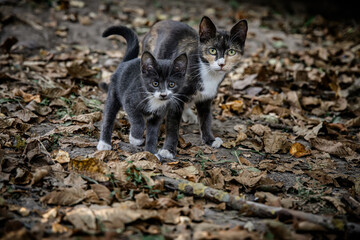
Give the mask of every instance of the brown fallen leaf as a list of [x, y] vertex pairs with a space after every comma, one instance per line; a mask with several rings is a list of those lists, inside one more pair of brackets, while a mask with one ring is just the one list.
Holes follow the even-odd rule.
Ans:
[[223, 174], [221, 173], [222, 169], [220, 168], [216, 168], [209, 170], [206, 172], [210, 175], [210, 179], [209, 186], [218, 189], [223, 189], [225, 184], [225, 182]]
[[109, 189], [105, 186], [100, 184], [90, 184], [91, 188], [96, 194], [98, 198], [103, 200], [107, 202], [106, 203], [110, 204], [112, 199], [111, 193]]
[[66, 186], [70, 186], [72, 187], [85, 189], [87, 186], [87, 181], [86, 181], [80, 176], [81, 175], [73, 172], [70, 172], [70, 173], [63, 181]]
[[288, 134], [280, 132], [270, 132], [272, 133], [266, 132], [264, 135], [263, 139], [264, 143], [264, 148], [265, 152], [270, 153], [275, 153], [279, 152], [279, 151], [284, 153], [289, 151], [291, 145], [288, 139]]
[[342, 215], [346, 214], [345, 206], [344, 203], [342, 203], [340, 199], [335, 197], [327, 196], [322, 196], [321, 198], [333, 204], [336, 209], [337, 209], [338, 213], [338, 214]]
[[173, 207], [174, 208], [163, 209], [163, 211], [159, 211], [161, 216], [162, 216], [163, 220], [164, 223], [171, 224], [177, 224], [179, 223], [181, 219], [180, 220], [181, 212], [181, 208]]
[[67, 215], [63, 218], [68, 221], [74, 225], [76, 229], [79, 229], [85, 232], [91, 233], [95, 233], [97, 228], [96, 221], [97, 223], [96, 217], [91, 209], [90, 209], [84, 205], [76, 206], [76, 207], [70, 211], [65, 214]]
[[43, 106], [38, 104], [34, 101], [31, 101], [27, 106], [26, 104], [26, 109], [28, 109], [42, 116], [46, 116], [50, 113], [52, 112], [52, 108], [51, 108], [48, 106]]
[[14, 96], [19, 96], [23, 98], [26, 103], [30, 102], [34, 100], [36, 103], [40, 103], [41, 101], [40, 95], [34, 95], [26, 93], [22, 90], [18, 88], [15, 88], [13, 91]]
[[49, 164], [54, 164], [50, 154], [40, 140], [33, 139], [26, 143], [26, 145], [23, 154], [24, 155], [26, 160], [34, 164], [42, 165]]
[[110, 173], [109, 169], [105, 163], [96, 158], [89, 158], [77, 157], [75, 158], [70, 160], [68, 164], [69, 170], [71, 170], [80, 174], [82, 174], [91, 178], [97, 181], [108, 181], [109, 177], [105, 175]]
[[98, 73], [98, 71], [92, 70], [88, 68], [85, 64], [80, 64], [76, 62], [73, 62], [68, 68], [67, 66], [68, 73], [74, 78], [80, 78], [80, 79], [85, 77], [89, 77], [94, 75]]
[[31, 181], [30, 186], [31, 186], [37, 183], [41, 180], [46, 176], [49, 175], [49, 169], [45, 167], [43, 168], [37, 168], [34, 174], [33, 173], [33, 177]]
[[38, 116], [29, 110], [27, 109], [24, 109], [17, 111], [13, 113], [12, 114], [13, 117], [17, 117], [23, 121], [24, 122], [28, 122], [32, 119], [36, 119]]
[[156, 156], [153, 154], [149, 152], [140, 152], [132, 155], [125, 159], [127, 160], [125, 161], [132, 162], [133, 165], [143, 170], [151, 170], [158, 169], [160, 163]]
[[68, 116], [63, 119], [65, 121], [72, 121], [84, 123], [94, 123], [100, 121], [102, 117], [102, 113], [100, 112], [92, 112], [94, 113], [82, 114], [75, 116], [72, 117]]
[[224, 104], [220, 104], [220, 107], [225, 110], [226, 109], [234, 112], [238, 114], [241, 114], [243, 112], [244, 104], [243, 100], [234, 100], [236, 101], [231, 101]]
[[325, 185], [330, 184], [334, 184], [336, 186], [338, 185], [337, 181], [327, 173], [321, 169], [317, 170], [305, 171], [306, 174], [313, 178], [317, 180], [322, 184]]
[[0, 129], [4, 129], [12, 126], [15, 122], [15, 118], [10, 118], [2, 116], [0, 118]]
[[88, 147], [96, 147], [97, 143], [98, 142], [90, 141], [89, 139], [79, 136], [76, 136], [72, 137], [63, 137], [59, 139], [59, 144], [61, 148], [65, 148], [70, 145], [70, 146], [74, 147], [75, 146], [83, 148]]
[[152, 199], [150, 199], [148, 194], [141, 192], [135, 196], [136, 204], [137, 208], [142, 209], [150, 209], [154, 207], [155, 205], [155, 201]]
[[70, 206], [78, 203], [85, 199], [85, 192], [83, 189], [79, 188], [66, 188], [64, 189], [58, 189], [52, 192], [51, 192], [40, 198], [40, 201], [47, 204], [61, 205], [66, 206]]
[[345, 123], [346, 128], [347, 127], [359, 127], [360, 125], [360, 116], [357, 117], [349, 120]]
[[290, 154], [298, 158], [305, 156], [310, 155], [310, 150], [306, 150], [304, 145], [300, 143], [296, 142], [297, 143], [292, 144], [289, 152]]
[[320, 138], [315, 138], [310, 141], [311, 145], [315, 148], [321, 151], [323, 151], [342, 158], [350, 158], [359, 159], [359, 155], [354, 151], [360, 149], [360, 144], [349, 141], [332, 141]]
[[54, 150], [51, 154], [52, 159], [55, 161], [60, 163], [61, 164], [70, 162], [70, 160], [69, 153], [60, 149], [58, 150]]
[[257, 135], [259, 136], [263, 136], [265, 133], [266, 132], [271, 132], [271, 129], [268, 127], [261, 124], [255, 124], [251, 126], [250, 129], [252, 131]]
[[234, 180], [243, 185], [247, 187], [254, 187], [259, 183], [262, 178], [266, 178], [266, 172], [257, 171], [247, 170], [249, 169], [245, 169], [238, 175], [240, 176], [225, 176], [225, 181], [228, 182], [232, 180]]

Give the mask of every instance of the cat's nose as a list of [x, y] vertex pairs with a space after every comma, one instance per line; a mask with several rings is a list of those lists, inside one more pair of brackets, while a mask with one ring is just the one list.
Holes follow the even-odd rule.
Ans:
[[163, 99], [166, 99], [167, 95], [166, 93], [160, 93], [160, 97]]
[[226, 65], [222, 63], [219, 63], [221, 64], [217, 64], [219, 65], [221, 69]]

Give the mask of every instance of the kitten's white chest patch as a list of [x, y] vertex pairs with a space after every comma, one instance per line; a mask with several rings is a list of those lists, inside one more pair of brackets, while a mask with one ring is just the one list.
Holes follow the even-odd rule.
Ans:
[[195, 96], [194, 100], [197, 101], [214, 98], [216, 96], [218, 87], [224, 78], [225, 74], [224, 72], [219, 72], [211, 71], [204, 63], [200, 62], [200, 74], [202, 81], [203, 90], [198, 92]]
[[151, 97], [148, 102], [147, 108], [149, 109], [146, 109], [150, 112], [155, 112], [167, 106], [168, 101], [160, 100], [153, 97]]

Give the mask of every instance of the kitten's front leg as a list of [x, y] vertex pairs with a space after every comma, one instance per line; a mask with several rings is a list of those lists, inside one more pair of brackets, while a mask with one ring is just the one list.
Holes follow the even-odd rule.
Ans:
[[135, 108], [132, 109], [127, 111], [129, 117], [130, 125], [130, 129], [129, 140], [130, 144], [137, 146], [139, 146], [143, 144], [144, 142], [143, 136], [145, 127], [145, 121], [143, 115]]
[[103, 113], [103, 118], [101, 128], [100, 140], [97, 146], [97, 150], [111, 150], [111, 137], [113, 129], [114, 122], [116, 118], [116, 115], [119, 110], [121, 106], [115, 95], [115, 91], [111, 90], [108, 93], [108, 95]]
[[184, 110], [182, 115], [182, 119], [185, 123], [186, 122], [190, 124], [194, 124], [199, 122], [198, 121], [196, 114], [194, 114], [193, 110], [192, 112], [191, 106], [190, 104], [186, 104], [184, 108]]
[[163, 148], [159, 150], [158, 154], [162, 157], [165, 158], [173, 159], [175, 157], [176, 153], [176, 149], [178, 141], [179, 133], [180, 122], [181, 122], [182, 111], [175, 111], [169, 110], [167, 114], [166, 125], [166, 135], [165, 142]]
[[145, 147], [146, 151], [148, 151], [154, 154], [155, 154], [157, 149], [158, 137], [160, 126], [162, 122], [163, 117], [161, 116], [152, 116], [147, 119], [146, 142]]
[[196, 106], [199, 118], [201, 134], [202, 139], [204, 143], [211, 146], [215, 148], [219, 148], [222, 144], [223, 142], [220, 137], [214, 138], [214, 137], [212, 133], [211, 126], [212, 119], [211, 110], [212, 99], [203, 101], [199, 102], [196, 102]]

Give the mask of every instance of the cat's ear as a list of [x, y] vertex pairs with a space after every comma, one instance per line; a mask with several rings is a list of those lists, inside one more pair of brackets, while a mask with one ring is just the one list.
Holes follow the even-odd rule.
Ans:
[[199, 27], [199, 34], [200, 40], [201, 42], [205, 42], [210, 39], [215, 37], [216, 35], [216, 27], [210, 19], [206, 16], [204, 16], [201, 21]]
[[155, 69], [157, 63], [155, 58], [154, 57], [150, 52], [146, 51], [142, 54], [141, 59], [141, 69], [142, 73], [149, 73], [157, 71]]
[[185, 75], [187, 68], [188, 59], [186, 54], [185, 53], [180, 55], [173, 61], [173, 64], [172, 73], [176, 74], [179, 73], [183, 75]]
[[246, 38], [248, 29], [248, 25], [246, 20], [240, 20], [239, 22], [234, 25], [230, 31], [230, 38], [234, 40], [240, 44], [242, 46], [244, 45]]

